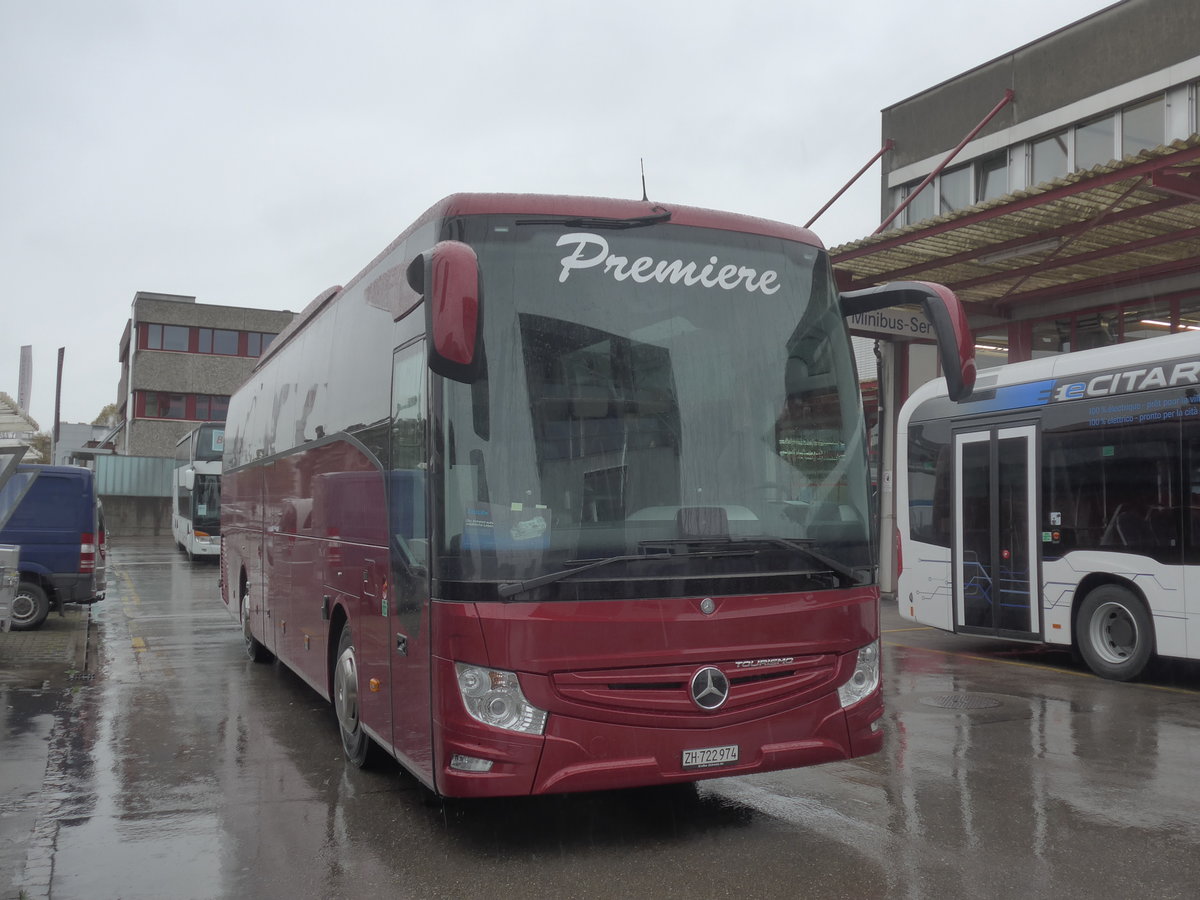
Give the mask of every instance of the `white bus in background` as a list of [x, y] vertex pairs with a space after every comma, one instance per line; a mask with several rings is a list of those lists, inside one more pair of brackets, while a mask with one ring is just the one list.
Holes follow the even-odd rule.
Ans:
[[1106, 678], [1126, 680], [1138, 677], [1154, 655], [1200, 660], [1200, 333], [1190, 332], [983, 370], [970, 400], [955, 404], [946, 397], [944, 381], [931, 382], [913, 393], [900, 412], [897, 439], [897, 517], [900, 542], [899, 613], [909, 619], [953, 632], [1076, 647], [1091, 669]]
[[220, 498], [222, 463], [224, 448], [224, 423], [203, 423], [178, 441], [176, 448], [172, 496], [172, 531], [177, 547], [192, 559], [198, 556], [218, 556], [220, 551]]

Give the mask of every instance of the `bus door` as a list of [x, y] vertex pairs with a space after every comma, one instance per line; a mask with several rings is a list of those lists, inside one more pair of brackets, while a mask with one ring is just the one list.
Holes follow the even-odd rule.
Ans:
[[420, 778], [433, 778], [433, 754], [431, 714], [431, 663], [429, 555], [426, 503], [427, 487], [429, 384], [424, 340], [418, 339], [399, 348], [393, 358], [391, 468], [388, 477], [388, 510], [391, 568], [389, 636], [391, 654], [393, 739], [396, 754]]
[[955, 486], [953, 549], [955, 631], [1023, 639], [1038, 639], [1042, 630], [1040, 603], [1040, 553], [1036, 451], [1036, 425], [994, 425], [954, 432]]

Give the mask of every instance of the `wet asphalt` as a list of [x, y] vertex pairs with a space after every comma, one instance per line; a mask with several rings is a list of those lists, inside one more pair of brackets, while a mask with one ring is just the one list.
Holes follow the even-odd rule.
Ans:
[[1200, 879], [1200, 665], [1162, 662], [1139, 684], [1098, 680], [1065, 652], [957, 637], [905, 624], [884, 604], [887, 743], [879, 756], [815, 768], [709, 781], [693, 787], [480, 802], [438, 802], [394, 764], [367, 773], [345, 766], [329, 706], [285, 668], [247, 661], [238, 630], [219, 600], [215, 564], [188, 563], [167, 538], [112, 540], [108, 599], [90, 609], [86, 663], [0, 659], [0, 898], [449, 898], [1088, 898], [1110, 896], [1195, 897]]

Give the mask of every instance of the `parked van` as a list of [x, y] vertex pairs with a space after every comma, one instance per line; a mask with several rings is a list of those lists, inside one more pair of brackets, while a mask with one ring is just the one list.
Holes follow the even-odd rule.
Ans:
[[12, 602], [17, 590], [19, 582], [18, 568], [19, 558], [19, 548], [14, 546], [0, 545], [0, 633], [9, 631], [11, 626], [11, 616]]
[[104, 598], [106, 587], [106, 542], [102, 506], [96, 493], [94, 475], [87, 468], [68, 466], [20, 465], [0, 490], [0, 544], [19, 545], [19, 584], [11, 605], [11, 629], [27, 630], [39, 627], [53, 608], [61, 609], [63, 603], [90, 603]]

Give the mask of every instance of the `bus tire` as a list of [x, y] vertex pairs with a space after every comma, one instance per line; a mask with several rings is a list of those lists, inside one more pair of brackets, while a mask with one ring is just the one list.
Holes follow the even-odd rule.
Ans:
[[249, 595], [248, 590], [244, 590], [241, 598], [240, 613], [246, 655], [252, 661], [258, 663], [266, 663], [272, 660], [272, 655], [263, 644], [254, 637], [250, 626], [249, 605]]
[[47, 618], [50, 608], [49, 599], [44, 589], [34, 582], [21, 580], [12, 601], [11, 612], [11, 629], [17, 631], [33, 630], [39, 628]]
[[1104, 584], [1087, 593], [1078, 611], [1076, 631], [1080, 653], [1093, 672], [1109, 680], [1128, 681], [1140, 676], [1153, 656], [1155, 639], [1152, 619], [1143, 602], [1128, 589], [1114, 584]]
[[332, 699], [343, 747], [347, 760], [357, 768], [369, 768], [377, 758], [377, 749], [375, 743], [365, 731], [360, 720], [359, 689], [356, 652], [349, 624], [345, 624], [342, 629], [338, 644], [334, 673]]

